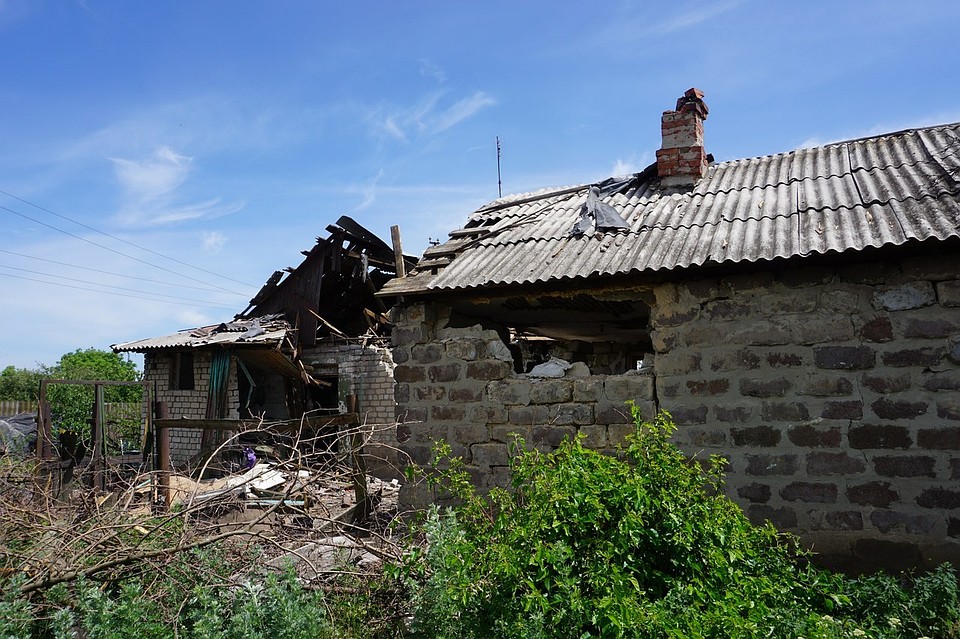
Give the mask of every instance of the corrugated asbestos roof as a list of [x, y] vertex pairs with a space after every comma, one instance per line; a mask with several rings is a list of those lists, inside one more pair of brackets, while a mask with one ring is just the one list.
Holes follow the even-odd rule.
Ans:
[[449, 242], [428, 249], [418, 267], [409, 276], [388, 282], [381, 294], [410, 294], [693, 267], [711, 263], [757, 261], [902, 244], [908, 241], [960, 237], [960, 122], [832, 144], [780, 154], [711, 165], [706, 176], [691, 190], [661, 189], [655, 170], [649, 169], [620, 184], [600, 183], [606, 194], [601, 200], [615, 208], [631, 227], [626, 232], [571, 234], [591, 185], [541, 191], [499, 199], [471, 214], [465, 227], [452, 233]]
[[143, 339], [126, 343], [116, 344], [111, 347], [116, 352], [146, 352], [164, 349], [181, 349], [205, 347], [219, 345], [258, 346], [274, 346], [280, 343], [291, 330], [290, 324], [279, 315], [271, 315], [185, 330], [171, 335]]

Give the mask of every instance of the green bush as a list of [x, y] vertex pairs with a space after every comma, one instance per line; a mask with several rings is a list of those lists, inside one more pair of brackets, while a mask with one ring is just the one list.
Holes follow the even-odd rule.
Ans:
[[[849, 581], [814, 567], [793, 538], [777, 532], [771, 525], [756, 528], [722, 492], [722, 459], [714, 458], [704, 465], [688, 459], [668, 440], [675, 427], [664, 412], [651, 423], [643, 423], [634, 409], [637, 428], [619, 459], [584, 448], [579, 440], [567, 441], [548, 455], [515, 447], [511, 489], [482, 497], [471, 488], [461, 459], [447, 457], [431, 476], [435, 484], [460, 501], [456, 508], [431, 508], [424, 523], [425, 550], [411, 553], [402, 569], [411, 593], [416, 634], [429, 638], [492, 637], [861, 637], [955, 637], [959, 616], [955, 575], [945, 567], [910, 590], [885, 582], [902, 606], [871, 609], [871, 581]], [[440, 458], [450, 451], [438, 448]], [[890, 612], [904, 610], [900, 618]]]

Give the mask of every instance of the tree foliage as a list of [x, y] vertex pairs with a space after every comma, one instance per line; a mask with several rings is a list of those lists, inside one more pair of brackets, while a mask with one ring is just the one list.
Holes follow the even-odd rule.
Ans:
[[39, 385], [43, 375], [39, 370], [17, 368], [11, 365], [0, 371], [0, 400], [7, 400], [27, 402], [34, 402], [38, 400]]

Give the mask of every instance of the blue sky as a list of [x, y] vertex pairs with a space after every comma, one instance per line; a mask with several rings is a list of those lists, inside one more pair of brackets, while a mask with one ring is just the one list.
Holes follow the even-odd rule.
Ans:
[[503, 194], [587, 182], [644, 169], [659, 147], [659, 117], [691, 85], [707, 93], [706, 146], [718, 161], [774, 153], [836, 140], [960, 120], [957, 32], [960, 2], [682, 2], [418, 2], [171, 1], [167, 2], [0, 0], [0, 141], [0, 309], [0, 367], [52, 364], [65, 352], [167, 333], [233, 317], [274, 270], [296, 265], [327, 225], [346, 213], [387, 239], [391, 224], [400, 224], [406, 252], [414, 254], [462, 223], [471, 211], [497, 196], [496, 137], [502, 139]]

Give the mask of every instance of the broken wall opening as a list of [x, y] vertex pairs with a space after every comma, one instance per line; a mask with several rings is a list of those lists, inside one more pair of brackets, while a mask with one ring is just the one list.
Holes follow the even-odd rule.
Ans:
[[514, 372], [521, 374], [530, 373], [555, 358], [573, 365], [577, 375], [617, 375], [650, 367], [653, 349], [649, 325], [653, 296], [635, 291], [609, 292], [535, 294], [456, 303], [447, 324], [452, 328], [469, 326], [478, 322], [485, 328], [496, 330], [513, 355]]

